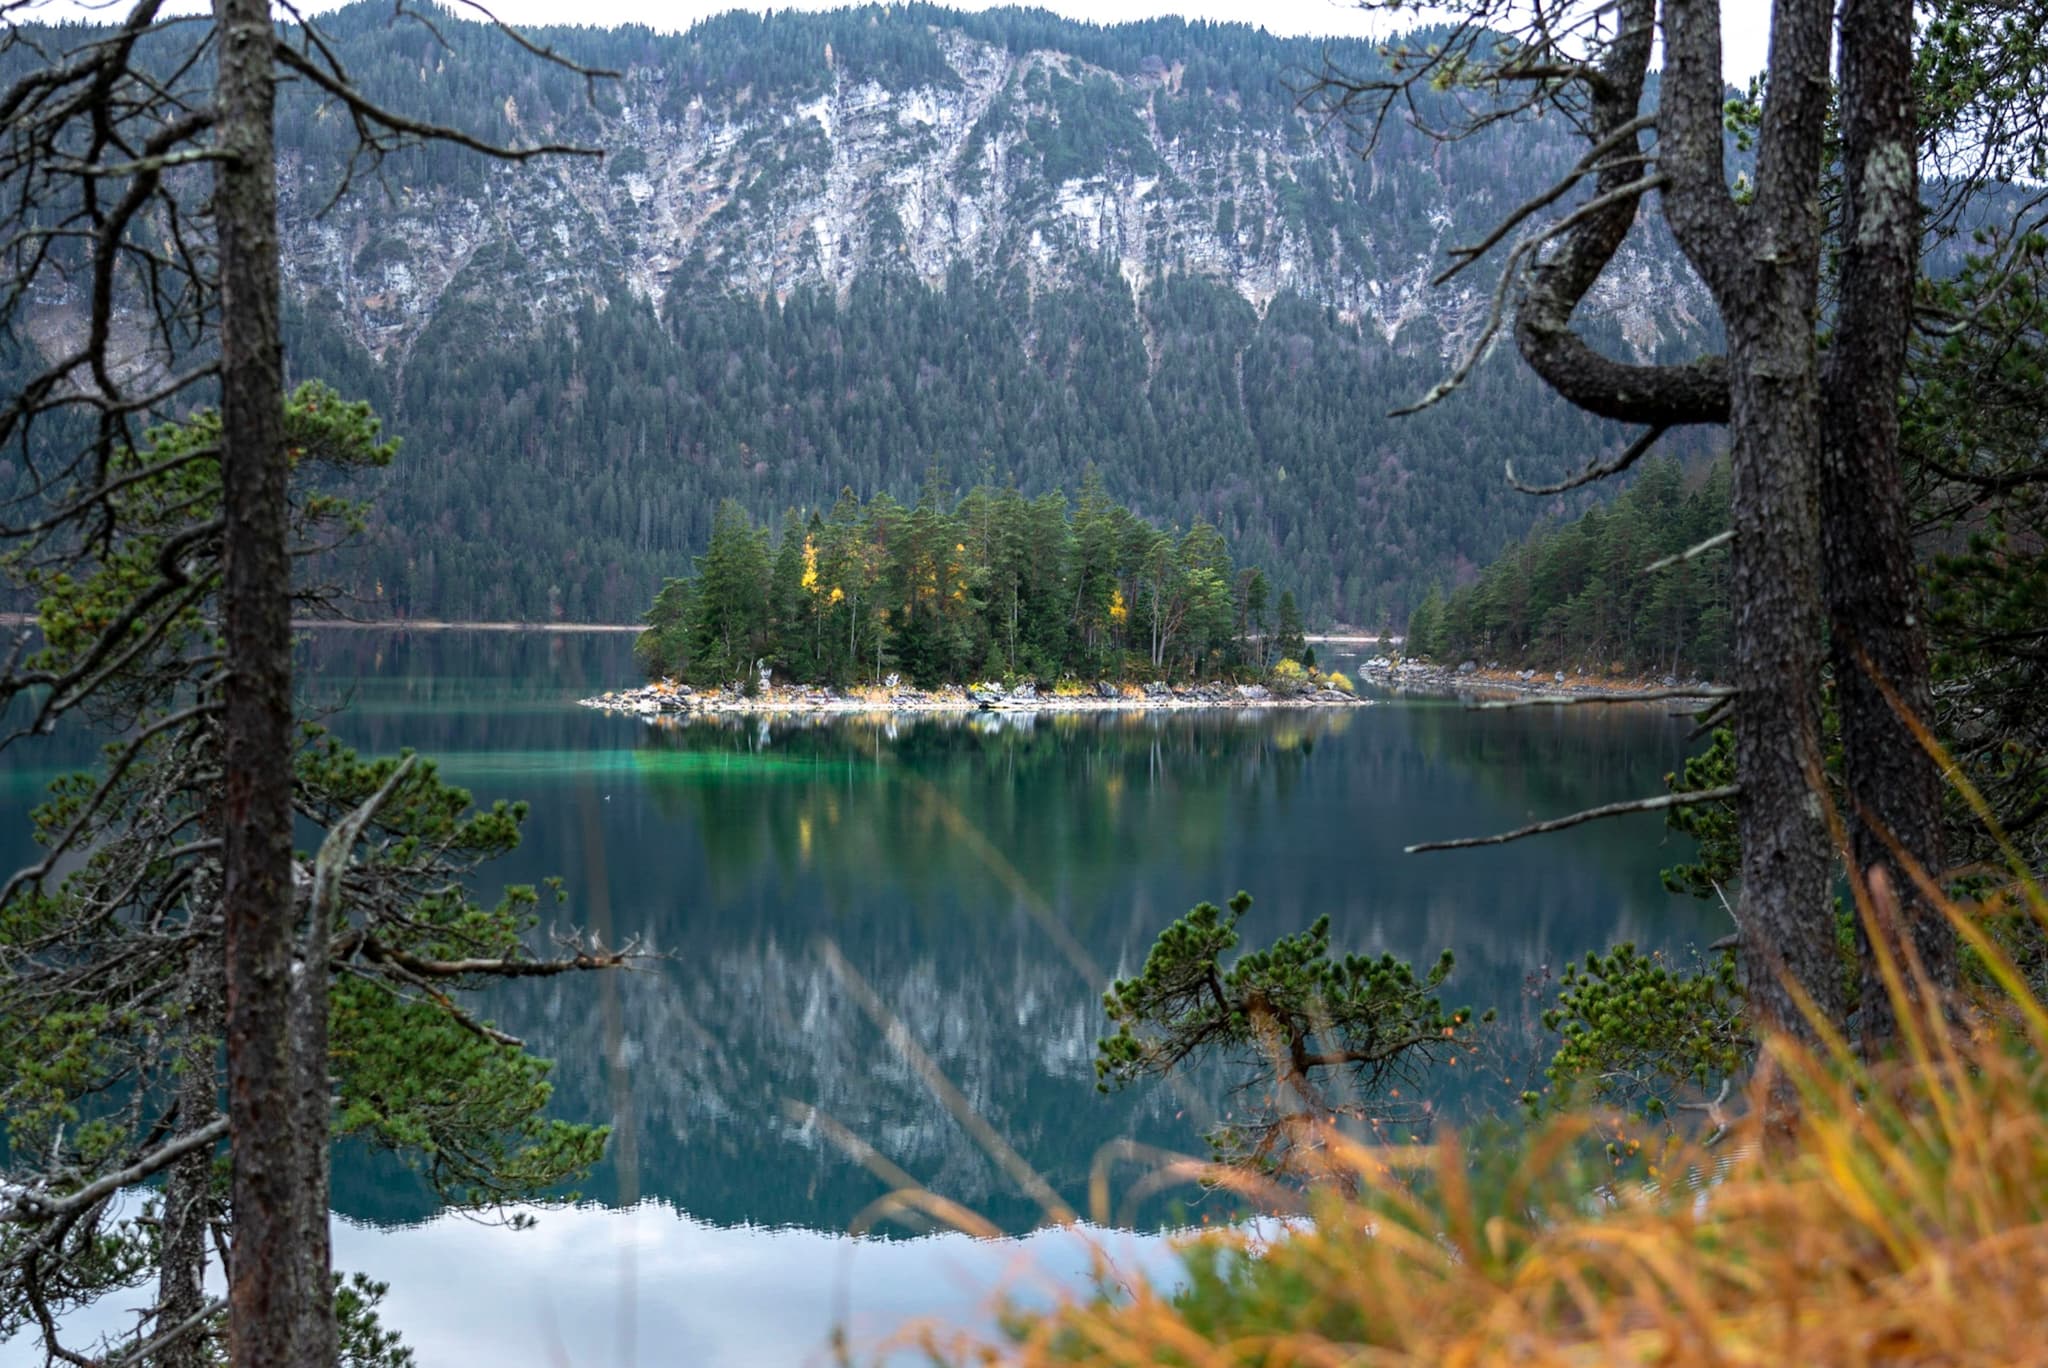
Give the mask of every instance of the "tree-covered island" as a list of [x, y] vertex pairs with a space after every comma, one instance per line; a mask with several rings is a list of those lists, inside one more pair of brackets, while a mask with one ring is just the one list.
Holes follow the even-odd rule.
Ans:
[[[734, 703], [766, 689], [788, 704], [834, 697], [823, 691], [913, 687], [934, 703], [988, 701], [999, 683], [1005, 698], [1046, 694], [1114, 700], [1354, 702], [1349, 679], [1316, 670], [1291, 589], [1274, 594], [1263, 569], [1236, 566], [1221, 531], [1206, 522], [1164, 531], [1110, 500], [1092, 471], [1072, 503], [1063, 491], [1028, 499], [1014, 486], [976, 485], [957, 496], [934, 475], [913, 507], [882, 493], [863, 503], [848, 489], [828, 513], [791, 511], [775, 536], [731, 500], [721, 506], [694, 577], [668, 579], [648, 613], [636, 656], [651, 678], [678, 683], [661, 697], [678, 700], [705, 688]], [[652, 695], [613, 695], [594, 704], [651, 703]]]

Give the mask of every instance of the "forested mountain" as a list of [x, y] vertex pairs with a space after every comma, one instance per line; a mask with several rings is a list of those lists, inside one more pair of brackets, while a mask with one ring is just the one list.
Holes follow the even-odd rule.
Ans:
[[[1726, 462], [1715, 462], [1690, 482], [1671, 459], [1650, 458], [1635, 483], [1605, 508], [1595, 507], [1570, 524], [1540, 529], [1484, 570], [1475, 581], [1444, 595], [1433, 585], [1409, 621], [1406, 648], [1412, 653], [1453, 661], [1466, 657], [1497, 658], [1517, 665], [1713, 677], [1729, 668], [1730, 611], [1726, 546], [1687, 557], [1682, 554], [1706, 543], [1727, 524], [1729, 473]], [[1653, 573], [1645, 568], [1668, 558], [1671, 562]]]
[[[1341, 126], [1301, 108], [1295, 90], [1328, 59], [1354, 74], [1379, 63], [1369, 44], [1276, 39], [1248, 27], [1163, 21], [1103, 28], [1016, 9], [969, 15], [927, 6], [715, 18], [676, 36], [639, 29], [541, 31], [537, 39], [622, 78], [594, 83], [523, 57], [502, 34], [451, 19], [438, 34], [365, 3], [319, 21], [366, 93], [388, 104], [504, 142], [575, 141], [609, 151], [505, 166], [439, 143], [365, 166], [335, 200], [352, 136], [345, 113], [297, 89], [279, 111], [292, 368], [373, 400], [407, 447], [379, 482], [367, 551], [336, 571], [375, 614], [629, 620], [707, 544], [714, 508], [733, 497], [758, 518], [829, 507], [842, 486], [910, 501], [935, 461], [959, 485], [990, 476], [1035, 497], [1100, 469], [1110, 496], [1163, 527], [1210, 521], [1242, 556], [1298, 588], [1310, 622], [1399, 623], [1428, 583], [1468, 577], [1543, 514], [1576, 511], [1509, 491], [1501, 462], [1533, 478], [1574, 470], [1615, 435], [1551, 399], [1509, 354], [1494, 355], [1450, 406], [1409, 420], [1385, 416], [1441, 377], [1484, 319], [1491, 280], [1429, 288], [1447, 245], [1472, 240], [1570, 164], [1578, 150], [1559, 128], [1512, 124], [1452, 145], [1399, 125], [1363, 160]], [[1615, 351], [1648, 358], [1698, 346], [1713, 312], [1675, 252], [1630, 248], [1586, 307]], [[82, 324], [73, 300], [51, 297], [41, 346], [59, 345]]]

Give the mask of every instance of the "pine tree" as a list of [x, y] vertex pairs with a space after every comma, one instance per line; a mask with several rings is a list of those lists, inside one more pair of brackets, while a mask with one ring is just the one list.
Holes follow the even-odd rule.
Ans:
[[727, 499], [717, 511], [707, 552], [695, 561], [698, 572], [690, 655], [691, 677], [708, 684], [752, 679], [754, 661], [765, 644], [768, 613], [767, 532], [754, 528], [742, 505]]
[[1412, 614], [1408, 624], [1404, 643], [1407, 654], [1424, 659], [1434, 658], [1438, 652], [1443, 615], [1443, 598], [1439, 587], [1433, 584]]
[[1308, 648], [1301, 616], [1292, 589], [1282, 591], [1277, 608], [1275, 647], [1282, 657], [1300, 661]]

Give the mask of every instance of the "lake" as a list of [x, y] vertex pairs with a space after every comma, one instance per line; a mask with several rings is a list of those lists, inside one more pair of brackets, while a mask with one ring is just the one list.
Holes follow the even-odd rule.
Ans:
[[[626, 635], [338, 630], [315, 634], [301, 653], [302, 689], [344, 739], [371, 753], [415, 746], [477, 796], [530, 802], [525, 844], [487, 872], [493, 883], [565, 879], [564, 921], [657, 952], [632, 973], [563, 976], [494, 988], [487, 1014], [555, 1061], [559, 1114], [618, 1126], [611, 1154], [574, 1203], [543, 1206], [528, 1231], [437, 1214], [422, 1185], [397, 1164], [346, 1151], [335, 1162], [336, 1263], [392, 1282], [385, 1315], [430, 1365], [823, 1362], [832, 1325], [869, 1346], [918, 1314], [974, 1321], [999, 1289], [1030, 1297], [1083, 1281], [1090, 1261], [1082, 1236], [1034, 1230], [1044, 1214], [976, 1132], [975, 1117], [1070, 1203], [1085, 1209], [1091, 1167], [1120, 1139], [1200, 1153], [1200, 1126], [1231, 1106], [1229, 1079], [1208, 1071], [1181, 1085], [1099, 1095], [1091, 1066], [1107, 979], [1137, 969], [1157, 932], [1196, 901], [1252, 891], [1247, 942], [1265, 941], [1329, 914], [1336, 947], [1432, 961], [1447, 946], [1458, 956], [1446, 1001], [1502, 1012], [1486, 1047], [1397, 1104], [1409, 1124], [1503, 1106], [1540, 1068], [1534, 1022], [1561, 962], [1621, 940], [1682, 952], [1730, 929], [1720, 909], [1663, 893], [1657, 872], [1691, 853], [1651, 815], [1486, 850], [1407, 857], [1411, 841], [1496, 831], [1607, 801], [1651, 794], [1682, 760], [1691, 720], [1644, 707], [1472, 711], [1450, 701], [1396, 698], [1353, 710], [721, 722], [668, 729], [574, 707], [575, 698], [634, 679]], [[1111, 1166], [1112, 1228], [1092, 1234], [1124, 1268], [1171, 1270], [1157, 1230], [1234, 1217], [1224, 1200], [1184, 1188], [1129, 1202], [1143, 1164]], [[883, 1221], [856, 1239], [897, 1169], [1018, 1238], [990, 1242]], [[56, 763], [24, 751], [6, 772], [0, 838], [14, 858], [25, 849], [23, 815]]]

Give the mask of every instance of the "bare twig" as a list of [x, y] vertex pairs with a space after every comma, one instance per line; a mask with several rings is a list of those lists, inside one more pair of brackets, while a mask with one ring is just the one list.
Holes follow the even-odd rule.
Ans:
[[1644, 567], [1644, 573], [1653, 573], [1696, 558], [1734, 541], [1734, 529], [1727, 529], [1685, 550], [1660, 559]]
[[171, 1344], [200, 1327], [223, 1311], [227, 1304], [224, 1299], [216, 1298], [207, 1301], [190, 1315], [176, 1324], [164, 1328], [147, 1340], [103, 1364], [101, 1368], [123, 1368], [144, 1363]]
[[1520, 492], [1533, 495], [1551, 495], [1567, 491], [1627, 470], [1649, 451], [1668, 429], [1667, 425], [1652, 425], [1617, 457], [1607, 462], [1595, 462], [1576, 475], [1557, 483], [1546, 485], [1525, 484], [1516, 478], [1511, 460], [1505, 464], [1506, 482]]
[[1735, 798], [1740, 792], [1739, 785], [1727, 785], [1710, 789], [1662, 795], [1650, 798], [1603, 805], [1559, 818], [1531, 824], [1508, 832], [1493, 835], [1414, 844], [1404, 848], [1404, 853], [1419, 853], [1502, 844], [1527, 837], [1552, 832], [1596, 820], [1635, 813], [1657, 811]]
[[1390, 411], [1389, 417], [1408, 416], [1431, 407], [1462, 387], [1485, 354], [1504, 323], [1508, 296], [1522, 266], [1544, 243], [1569, 232], [1583, 222], [1622, 203], [1638, 200], [1642, 195], [1665, 184], [1666, 178], [1660, 173], [1639, 178], [1591, 198], [1554, 223], [1518, 242], [1507, 256], [1491, 303], [1487, 321], [1455, 370], [1413, 403]]
[[[1431, 280], [1432, 285], [1441, 286], [1487, 254], [1521, 223], [1564, 196], [1588, 174], [1598, 169], [1602, 160], [1655, 123], [1655, 114], [1643, 114], [1621, 126], [1595, 144], [1568, 173], [1549, 189], [1525, 201], [1501, 220], [1486, 236], [1476, 243], [1449, 249], [1448, 254], [1455, 262]], [[1631, 160], [1640, 163], [1648, 159], [1638, 152]]]

